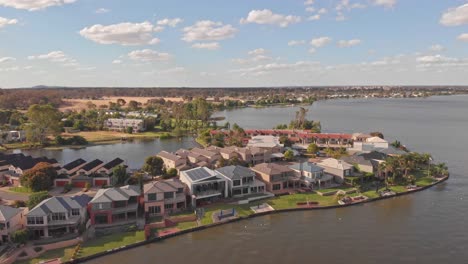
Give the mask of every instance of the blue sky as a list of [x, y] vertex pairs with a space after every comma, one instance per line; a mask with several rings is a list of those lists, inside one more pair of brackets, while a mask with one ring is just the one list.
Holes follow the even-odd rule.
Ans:
[[193, 87], [315, 85], [468, 85], [468, 0], [288, 0], [191, 1], [127, 0], [0, 0], [0, 87], [25, 87], [37, 85], [93, 86], [189, 86]]

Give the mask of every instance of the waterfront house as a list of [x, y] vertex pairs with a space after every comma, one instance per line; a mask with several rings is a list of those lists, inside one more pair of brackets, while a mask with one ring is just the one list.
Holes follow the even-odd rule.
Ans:
[[257, 148], [270, 151], [273, 153], [278, 153], [283, 151], [284, 145], [280, 143], [279, 138], [279, 137], [268, 135], [264, 136], [253, 136], [249, 141], [247, 145], [247, 147], [253, 148]]
[[367, 159], [364, 157], [360, 155], [349, 155], [351, 156], [342, 157], [340, 160], [353, 165], [358, 168], [360, 172], [373, 173], [374, 171], [374, 164], [373, 166], [372, 160]]
[[352, 174], [354, 166], [344, 161], [335, 159], [333, 158], [327, 158], [317, 163], [318, 166], [324, 168], [325, 172], [334, 176], [335, 176], [335, 181], [339, 183], [343, 182], [345, 177], [353, 175]]
[[85, 195], [69, 197], [67, 196], [59, 197], [52, 197], [45, 200], [40, 203], [32, 209], [26, 214], [26, 228], [37, 238], [59, 237], [71, 233], [78, 233], [79, 226], [85, 223], [87, 215], [86, 207], [91, 198]]
[[97, 170], [103, 166], [104, 162], [98, 159], [96, 159], [92, 161], [87, 163], [80, 168], [76, 171], [75, 175], [71, 176], [71, 182], [73, 186], [74, 187], [81, 188], [85, 188], [87, 183], [91, 186], [95, 185], [94, 184], [94, 180], [91, 176], [97, 172]]
[[254, 147], [250, 147], [246, 148], [238, 148], [237, 151], [241, 160], [246, 163], [254, 165], [262, 163], [266, 163], [271, 161], [271, 151], [258, 148]]
[[25, 208], [15, 208], [8, 206], [0, 205], [0, 245], [4, 243], [10, 242], [11, 236], [14, 232], [23, 228], [24, 226], [24, 214]]
[[58, 170], [60, 166], [56, 159], [49, 159], [45, 157], [34, 158], [30, 156], [25, 156], [21, 154], [21, 155], [4, 156], [5, 160], [3, 162], [3, 166], [7, 166], [8, 170], [3, 173], [5, 179], [11, 184], [15, 186], [20, 186], [20, 177], [28, 170], [40, 163], [47, 163], [49, 164]]
[[365, 152], [373, 151], [377, 149], [385, 149], [389, 148], [390, 145], [389, 145], [388, 141], [378, 137], [369, 137], [371, 138], [366, 138], [365, 141], [355, 141], [352, 148], [350, 148], [350, 151], [360, 151], [358, 152], [367, 151]]
[[116, 226], [124, 224], [133, 224], [137, 222], [139, 203], [139, 198], [141, 194], [140, 187], [128, 185], [118, 188], [100, 189], [89, 203], [88, 208], [90, 216], [91, 224], [97, 228], [102, 227], [107, 227]]
[[216, 200], [220, 198], [228, 198], [228, 186], [227, 179], [221, 175], [217, 172], [206, 167], [199, 167], [196, 168], [180, 172], [180, 180], [187, 185], [190, 191], [191, 196], [192, 200], [192, 205], [196, 206], [198, 202], [199, 203], [207, 202]]
[[117, 118], [110, 118], [105, 121], [105, 127], [106, 127], [110, 130], [119, 131], [123, 132], [124, 131], [130, 127], [134, 133], [142, 132], [146, 130], [144, 122], [144, 120], [140, 119]]
[[202, 160], [212, 165], [216, 164], [216, 163], [221, 157], [221, 155], [216, 151], [212, 151], [205, 149], [197, 148], [193, 148], [190, 152], [195, 154], [199, 156], [201, 156], [206, 160]]
[[187, 207], [186, 197], [186, 191], [187, 187], [184, 183], [177, 179], [168, 179], [170, 180], [156, 181], [145, 184], [143, 189], [144, 195], [144, 201], [145, 203], [144, 208], [146, 215], [150, 217], [155, 216], [163, 215], [174, 212], [178, 211], [183, 210]]
[[80, 158], [64, 165], [58, 172], [58, 174], [63, 174], [72, 175], [78, 170], [86, 164], [86, 160]]
[[258, 179], [265, 183], [267, 191], [275, 194], [286, 193], [294, 190], [300, 187], [300, 178], [296, 176], [293, 170], [286, 166], [281, 165], [274, 163], [262, 163], [250, 168], [255, 172], [257, 179]]
[[229, 196], [237, 197], [257, 193], [265, 193], [265, 184], [256, 178], [255, 172], [246, 167], [240, 166], [227, 166], [217, 169], [216, 171], [227, 179]]
[[96, 159], [87, 163], [79, 169], [76, 172], [77, 175], [86, 175], [88, 176], [96, 172], [102, 165], [103, 167], [104, 162], [98, 159]]
[[232, 146], [230, 147], [221, 148], [220, 147], [219, 152], [223, 159], [228, 160], [230, 160], [234, 158], [239, 158], [239, 155], [237, 151], [238, 148], [234, 146]]
[[159, 157], [163, 160], [164, 164], [164, 168], [167, 170], [173, 168], [174, 168], [178, 169], [183, 167], [186, 166], [187, 161], [186, 158], [180, 157], [182, 156], [175, 155], [166, 151], [162, 151], [156, 155]]
[[322, 188], [330, 185], [333, 181], [334, 177], [325, 173], [325, 169], [311, 162], [305, 162], [301, 163], [296, 163], [288, 167], [294, 171], [297, 177], [301, 178], [302, 182], [306, 187], [315, 188]]

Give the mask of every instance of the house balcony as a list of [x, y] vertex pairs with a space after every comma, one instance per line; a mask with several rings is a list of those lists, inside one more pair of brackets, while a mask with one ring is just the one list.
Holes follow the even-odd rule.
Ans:
[[111, 210], [113, 214], [119, 213], [123, 213], [131, 211], [136, 211], [138, 208], [138, 203], [131, 203], [126, 206], [122, 207], [114, 207], [108, 210]]

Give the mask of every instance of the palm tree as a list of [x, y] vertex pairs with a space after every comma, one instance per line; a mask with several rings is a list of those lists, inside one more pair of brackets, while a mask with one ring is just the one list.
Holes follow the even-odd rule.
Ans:
[[[378, 171], [380, 178], [382, 175], [382, 173], [384, 177], [384, 181], [385, 183], [386, 189], [388, 189], [388, 165], [385, 161], [380, 163], [379, 163], [378, 167]], [[376, 191], [377, 193], [377, 190]]]

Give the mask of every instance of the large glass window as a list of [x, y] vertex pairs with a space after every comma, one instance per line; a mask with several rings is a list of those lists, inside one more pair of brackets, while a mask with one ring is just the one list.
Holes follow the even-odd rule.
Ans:
[[166, 199], [170, 199], [174, 198], [174, 193], [172, 192], [165, 192], [164, 195], [165, 200]]
[[162, 211], [161, 210], [160, 206], [151, 206], [148, 208], [149, 214], [158, 214]]
[[274, 184], [273, 186], [273, 190], [280, 190], [281, 188], [281, 184]]
[[80, 214], [80, 210], [78, 209], [72, 209], [72, 216], [79, 216]]
[[237, 186], [241, 185], [241, 181], [239, 180], [234, 180], [233, 182], [233, 186]]
[[157, 194], [155, 193], [149, 193], [148, 196], [148, 201], [156, 201], [157, 199]]

